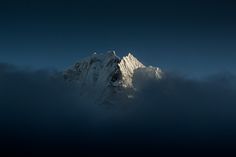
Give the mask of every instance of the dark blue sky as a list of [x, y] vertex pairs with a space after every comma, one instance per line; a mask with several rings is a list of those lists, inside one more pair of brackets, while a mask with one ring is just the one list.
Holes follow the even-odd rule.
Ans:
[[[125, 55], [130, 51], [146, 65], [158, 66], [165, 70], [176, 71], [193, 77], [228, 71], [235, 73], [236, 65], [236, 0], [183, 0], [144, 1], [112, 0], [86, 0], [82, 1], [58, 0], [0, 0], [0, 156], [5, 153], [15, 156], [44, 156], [50, 154], [69, 156], [76, 154], [83, 156], [122, 156], [126, 154], [130, 156], [149, 156], [158, 154], [154, 156], [235, 156], [236, 134], [236, 107], [236, 76], [229, 73], [220, 74], [200, 80], [194, 79], [190, 80], [183, 76], [177, 76], [170, 72], [164, 78], [158, 81], [137, 75], [133, 80], [141, 90], [135, 90], [134, 99], [126, 100], [126, 94], [122, 89], [116, 94], [111, 89], [111, 96], [100, 105], [95, 105], [98, 101], [90, 103], [94, 99], [89, 95], [89, 103], [83, 93], [84, 88], [78, 88], [77, 84], [69, 84], [55, 73], [47, 70], [51, 68], [62, 70], [73, 64], [78, 60], [94, 52], [105, 52], [109, 50], [116, 50], [119, 56]], [[20, 69], [25, 66], [34, 69], [47, 69], [40, 71]], [[113, 100], [118, 103], [111, 106]], [[2, 62], [17, 65], [12, 66]], [[98, 94], [108, 94], [103, 92]]]
[[236, 57], [236, 3], [232, 0], [220, 0], [177, 1], [173, 0], [161, 1], [109, 1], [105, 0], [95, 1], [90, 0], [84, 1], [70, 1], [62, 0], [52, 1], [36, 0], [32, 1], [28, 0], [16, 1], [0, 1], [0, 62], [4, 62], [36, 68], [43, 68], [54, 67], [60, 69], [66, 68], [82, 57], [84, 57], [95, 51], [100, 52], [105, 52], [108, 50], [116, 50], [118, 55], [122, 56], [130, 51], [145, 64], [159, 66], [163, 69], [180, 71], [192, 75], [196, 75], [210, 73], [214, 73], [220, 71], [233, 71], [236, 67], [235, 61]]

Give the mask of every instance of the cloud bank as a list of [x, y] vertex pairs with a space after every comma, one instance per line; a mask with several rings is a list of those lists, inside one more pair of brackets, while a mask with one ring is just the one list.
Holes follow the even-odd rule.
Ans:
[[76, 85], [68, 84], [60, 77], [60, 73], [45, 70], [35, 71], [23, 70], [13, 66], [5, 64], [0, 64], [0, 137], [1, 153], [6, 153], [16, 155], [22, 154], [27, 155], [66, 155], [70, 154], [79, 155], [90, 155], [117, 156], [126, 155], [135, 156], [139, 155], [146, 156], [157, 155], [161, 156], [178, 155], [187, 156], [220, 155], [235, 154], [234, 149], [236, 138], [235, 134], [236, 130], [235, 124], [236, 120], [236, 76], [226, 73], [213, 76], [200, 80], [189, 80], [184, 77], [171, 74], [166, 74], [165, 78], [159, 81], [144, 78], [143, 75], [134, 77], [138, 90], [133, 100], [121, 104], [122, 108], [109, 106], [109, 108], [91, 103], [79, 97], [80, 89], [76, 88]]

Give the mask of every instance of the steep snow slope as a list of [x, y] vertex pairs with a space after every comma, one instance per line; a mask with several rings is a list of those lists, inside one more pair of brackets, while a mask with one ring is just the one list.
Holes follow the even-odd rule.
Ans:
[[140, 62], [139, 62], [130, 52], [127, 56], [123, 57], [121, 61], [118, 63], [119, 69], [121, 73], [122, 77], [122, 86], [125, 87], [133, 87], [132, 80], [134, 72], [134, 70], [138, 69], [139, 68], [144, 68], [145, 66]]
[[118, 95], [129, 97], [134, 93], [133, 77], [135, 72], [143, 73], [144, 76], [147, 77], [159, 79], [162, 77], [162, 72], [159, 68], [149, 67], [145, 66], [139, 61], [130, 53], [126, 56], [121, 59], [116, 55], [114, 51], [111, 51], [105, 54], [97, 54], [95, 53], [90, 56], [79, 61], [75, 65], [64, 72], [64, 77], [66, 80], [76, 82], [82, 91], [81, 94], [91, 96], [95, 99], [105, 100], [112, 99]]

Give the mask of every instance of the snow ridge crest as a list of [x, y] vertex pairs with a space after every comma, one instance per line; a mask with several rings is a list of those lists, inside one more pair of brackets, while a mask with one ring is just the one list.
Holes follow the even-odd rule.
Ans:
[[[64, 71], [64, 79], [68, 81], [76, 82], [79, 86], [82, 91], [91, 91], [91, 90], [95, 93], [96, 97], [102, 98], [106, 97], [110, 97], [115, 94], [121, 93], [123, 94], [128, 90], [132, 92], [135, 88], [133, 84], [133, 77], [136, 72], [144, 72], [149, 74], [147, 75], [157, 79], [161, 79], [162, 75], [162, 71], [158, 68], [152, 67], [147, 67], [144, 65], [136, 58], [129, 52], [128, 55], [121, 58], [116, 55], [115, 51], [109, 51], [104, 54], [100, 54], [94, 53], [86, 58], [82, 59], [76, 63], [70, 68]], [[130, 94], [124, 94], [128, 96]]]

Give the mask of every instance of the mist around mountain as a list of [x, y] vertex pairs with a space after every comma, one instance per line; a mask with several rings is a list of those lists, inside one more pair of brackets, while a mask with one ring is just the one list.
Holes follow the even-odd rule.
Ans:
[[86, 58], [81, 59], [70, 68], [64, 71], [63, 75], [65, 80], [69, 82], [75, 83], [77, 87], [81, 89], [80, 96], [89, 97], [93, 103], [106, 104], [116, 104], [134, 97], [136, 92], [141, 86], [142, 82], [137, 83], [137, 79], [142, 77], [142, 78], [158, 80], [164, 77], [164, 73], [158, 67], [146, 66], [144, 65], [136, 58], [129, 52], [128, 55], [121, 58], [116, 55], [115, 51], [109, 51], [111, 52], [96, 54], [98, 53], [94, 53]]
[[[79, 93], [84, 92], [82, 88], [78, 88], [77, 82], [66, 82], [60, 72], [54, 72], [46, 70], [32, 71], [24, 69], [7, 64], [0, 64], [0, 154], [4, 156], [6, 154], [16, 156], [45, 156], [49, 155], [54, 156], [122, 156], [126, 155], [133, 156], [231, 156], [236, 154], [235, 150], [236, 140], [236, 127], [235, 123], [236, 119], [236, 77], [228, 73], [222, 73], [199, 80], [189, 79], [177, 74], [165, 72], [165, 77], [159, 79], [148, 77], [142, 72], [135, 72], [133, 85], [139, 89], [135, 91], [135, 96], [131, 99], [120, 100], [116, 105], [99, 105], [90, 101], [94, 97], [80, 97]], [[148, 73], [149, 69], [143, 69]]]

